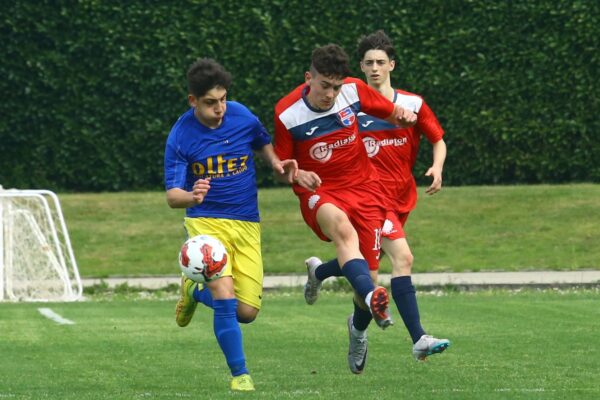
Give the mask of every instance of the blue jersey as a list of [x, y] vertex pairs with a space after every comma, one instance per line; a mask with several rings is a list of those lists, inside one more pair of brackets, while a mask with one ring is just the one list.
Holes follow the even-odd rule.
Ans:
[[259, 119], [240, 103], [227, 101], [227, 108], [221, 124], [218, 128], [212, 129], [201, 124], [195, 116], [193, 108], [184, 113], [173, 126], [166, 142], [164, 167], [166, 191], [175, 187], [191, 192], [195, 180], [211, 177], [211, 187], [202, 203], [186, 209], [187, 217], [206, 217], [230, 219], [255, 222], [259, 222], [255, 165], [252, 150], [258, 150], [271, 142], [271, 138]]

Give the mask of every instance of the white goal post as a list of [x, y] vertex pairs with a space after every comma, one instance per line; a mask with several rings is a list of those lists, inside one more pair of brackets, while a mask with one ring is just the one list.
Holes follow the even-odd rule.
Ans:
[[76, 301], [82, 298], [82, 284], [59, 201], [55, 193], [47, 190], [20, 190], [14, 189], [4, 190], [0, 185], [0, 301]]

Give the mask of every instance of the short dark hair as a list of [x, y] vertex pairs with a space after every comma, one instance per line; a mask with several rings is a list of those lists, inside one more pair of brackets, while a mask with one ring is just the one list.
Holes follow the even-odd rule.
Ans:
[[358, 44], [357, 51], [359, 60], [363, 60], [364, 57], [367, 51], [372, 50], [380, 50], [385, 51], [390, 60], [395, 60], [396, 53], [394, 47], [392, 40], [389, 38], [383, 30], [379, 30], [375, 32], [366, 36], [361, 37]]
[[339, 46], [335, 44], [329, 44], [313, 50], [311, 58], [311, 69], [324, 76], [331, 78], [336, 78], [343, 79], [351, 75], [349, 64], [349, 58], [346, 52]]
[[214, 60], [209, 58], [200, 58], [193, 63], [188, 70], [187, 75], [189, 92], [196, 97], [200, 97], [206, 94], [207, 92], [216, 87], [221, 87], [228, 90], [232, 82], [232, 78], [230, 73], [224, 69], [224, 67]]

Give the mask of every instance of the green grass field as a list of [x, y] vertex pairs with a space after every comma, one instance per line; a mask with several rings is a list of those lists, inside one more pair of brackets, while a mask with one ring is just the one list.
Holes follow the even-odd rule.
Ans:
[[[414, 272], [463, 271], [572, 270], [600, 268], [600, 184], [572, 184], [568, 185], [449, 187], [432, 197], [423, 195], [423, 187], [419, 189], [420, 199], [416, 210], [410, 215], [406, 231], [415, 257]], [[177, 274], [177, 252], [185, 237], [182, 225], [184, 210], [172, 210], [166, 204], [164, 192], [144, 193], [66, 194], [60, 196], [81, 274], [88, 277], [156, 275]], [[259, 193], [262, 221], [264, 265], [266, 274], [304, 273], [303, 260], [312, 254], [326, 259], [334, 256], [333, 246], [317, 239], [302, 220], [296, 198], [289, 188], [263, 189]], [[389, 264], [384, 260], [381, 271], [389, 270]]]
[[[444, 354], [430, 357], [429, 362], [417, 363], [410, 354], [411, 342], [395, 310], [396, 325], [384, 332], [374, 326], [370, 328], [369, 359], [365, 373], [359, 376], [352, 375], [346, 365], [347, 337], [345, 320], [350, 310], [349, 293], [325, 291], [315, 306], [306, 306], [299, 290], [266, 292], [263, 310], [255, 323], [243, 327], [247, 360], [258, 390], [252, 394], [230, 394], [228, 371], [212, 332], [211, 315], [206, 308], [199, 308], [189, 328], [178, 328], [174, 322], [174, 291], [95, 297], [90, 301], [76, 303], [22, 304], [0, 304], [0, 399], [227, 399], [231, 398], [288, 399], [599, 399], [598, 374], [600, 367], [600, 349], [597, 344], [597, 333], [600, 329], [599, 291], [595, 290], [440, 292], [419, 294], [422, 322], [429, 332], [452, 339], [452, 346]], [[40, 315], [38, 307], [48, 307], [63, 317], [73, 321], [75, 325], [60, 325]]]
[[[596, 399], [600, 397], [597, 375], [600, 370], [600, 348], [596, 342], [600, 326], [599, 289], [463, 291], [418, 292], [423, 325], [431, 334], [452, 339], [450, 350], [421, 364], [412, 360], [410, 340], [396, 310], [392, 311], [397, 325], [385, 331], [370, 328], [369, 363], [363, 376], [352, 375], [346, 366], [347, 336], [345, 321], [351, 310], [350, 296], [343, 285], [331, 284], [314, 306], [306, 306], [299, 288], [265, 292], [262, 314], [253, 324], [242, 326], [248, 363], [257, 387], [256, 394], [230, 393], [228, 369], [212, 332], [212, 313], [201, 306], [191, 325], [183, 330], [174, 323], [175, 286], [150, 293], [125, 286], [113, 291], [102, 288], [87, 288], [88, 301], [73, 303], [0, 303], [0, 399], [228, 399], [234, 397], [265, 399]], [[600, 185], [583, 184], [558, 186], [478, 187], [448, 188], [435, 197], [423, 197], [408, 223], [407, 233], [416, 257], [415, 272], [550, 269], [563, 270], [598, 269], [600, 261]], [[183, 210], [169, 210], [162, 193], [64, 194], [60, 197], [82, 276], [147, 275], [177, 275], [176, 253], [184, 238], [182, 223]], [[302, 260], [308, 255], [333, 256], [332, 245], [318, 241], [301, 220], [296, 199], [287, 188], [260, 191], [263, 226], [263, 249], [266, 273], [303, 273]], [[75, 324], [63, 326], [39, 314], [40, 307], [47, 307]]]

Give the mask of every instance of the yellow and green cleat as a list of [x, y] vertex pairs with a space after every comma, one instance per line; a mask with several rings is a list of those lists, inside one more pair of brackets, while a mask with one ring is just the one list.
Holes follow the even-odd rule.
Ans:
[[236, 391], [255, 391], [254, 382], [249, 374], [244, 374], [237, 376], [233, 377], [231, 383], [231, 390]]
[[185, 327], [190, 323], [198, 304], [193, 297], [193, 292], [197, 283], [183, 276], [182, 276], [181, 280], [180, 297], [176, 305], [176, 323], [181, 327]]

